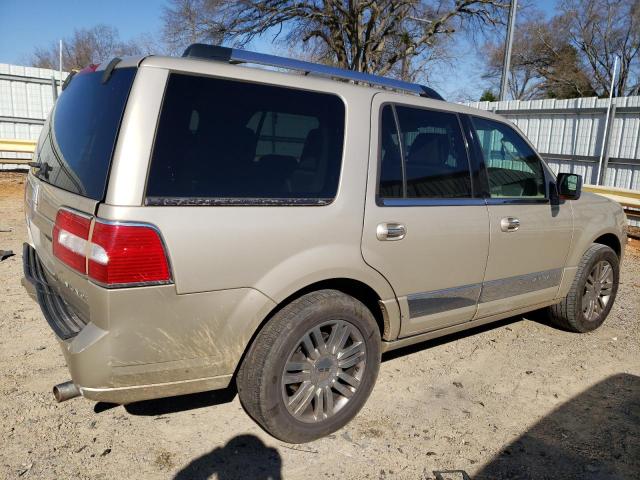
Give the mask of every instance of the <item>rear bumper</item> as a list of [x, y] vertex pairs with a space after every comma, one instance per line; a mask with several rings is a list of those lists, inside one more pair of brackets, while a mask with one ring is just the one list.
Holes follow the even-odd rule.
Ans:
[[275, 305], [269, 298], [256, 290], [248, 288], [179, 295], [173, 285], [108, 290], [89, 283], [86, 292], [91, 319], [74, 334], [65, 338], [58, 324], [60, 320], [51, 309], [52, 298], [57, 296], [56, 305], [62, 300], [47, 283], [45, 274], [40, 279], [37, 275], [38, 256], [28, 244], [25, 248], [25, 278], [22, 283], [32, 297], [38, 302], [45, 317], [56, 334], [72, 378], [84, 397], [94, 400], [122, 403], [223, 388], [228, 386], [239, 361], [251, 337], [262, 320]]
[[24, 242], [23, 247], [23, 266], [24, 276], [22, 282], [31, 297], [38, 302], [45, 318], [59, 339], [66, 340], [74, 337], [86, 326], [86, 322], [80, 317], [68, 303], [64, 301], [49, 284], [45, 275], [44, 268], [41, 263], [34, 248]]

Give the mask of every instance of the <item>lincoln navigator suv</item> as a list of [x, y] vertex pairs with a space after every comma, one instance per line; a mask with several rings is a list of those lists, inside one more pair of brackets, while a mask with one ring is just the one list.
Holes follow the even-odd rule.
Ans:
[[308, 442], [341, 428], [360, 411], [376, 381], [383, 352], [534, 310], [543, 310], [560, 328], [585, 333], [601, 325], [611, 310], [618, 287], [620, 262], [626, 242], [626, 219], [619, 204], [581, 190], [582, 177], [568, 173], [554, 174], [514, 125], [498, 115], [443, 101], [434, 90], [420, 85], [291, 59], [196, 43], [179, 58], [153, 56], [118, 59], [88, 67], [68, 78], [40, 137], [25, 192], [28, 239], [24, 246], [24, 284], [56, 335], [72, 379], [53, 387], [58, 402], [74, 397], [124, 404], [141, 400], [234, 387], [247, 413], [270, 434], [287, 442]]

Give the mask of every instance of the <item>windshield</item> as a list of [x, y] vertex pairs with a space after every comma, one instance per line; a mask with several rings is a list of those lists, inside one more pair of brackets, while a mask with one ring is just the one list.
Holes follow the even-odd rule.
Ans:
[[115, 69], [106, 83], [102, 83], [103, 71], [79, 74], [72, 79], [57, 101], [51, 118], [49, 131], [43, 132], [46, 137], [37, 155], [37, 161], [43, 165], [35, 174], [44, 181], [67, 191], [97, 200], [102, 200], [105, 194], [106, 185], [110, 164], [127, 98], [136, 72], [135, 68]]

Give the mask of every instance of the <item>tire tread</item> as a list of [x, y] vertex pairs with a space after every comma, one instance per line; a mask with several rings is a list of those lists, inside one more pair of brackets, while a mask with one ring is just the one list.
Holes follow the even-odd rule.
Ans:
[[584, 332], [578, 317], [581, 313], [581, 307], [577, 303], [580, 295], [578, 289], [582, 288], [581, 281], [583, 274], [590, 264], [593, 258], [600, 252], [605, 251], [609, 251], [615, 254], [611, 248], [602, 244], [593, 244], [584, 254], [579, 263], [574, 280], [568, 293], [564, 299], [559, 303], [551, 306], [548, 309], [550, 320], [557, 326], [563, 329], [579, 333]]

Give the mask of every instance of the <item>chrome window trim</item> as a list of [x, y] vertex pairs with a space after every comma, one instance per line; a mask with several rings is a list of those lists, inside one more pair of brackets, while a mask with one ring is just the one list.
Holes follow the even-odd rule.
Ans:
[[486, 198], [486, 205], [504, 205], [506, 204], [511, 205], [534, 204], [550, 204], [550, 198], [519, 197], [503, 198], [494, 197], [492, 198]]
[[383, 198], [379, 197], [375, 200], [378, 206], [393, 207], [408, 207], [423, 206], [427, 207], [432, 206], [486, 206], [485, 199], [481, 198], [415, 198]]

